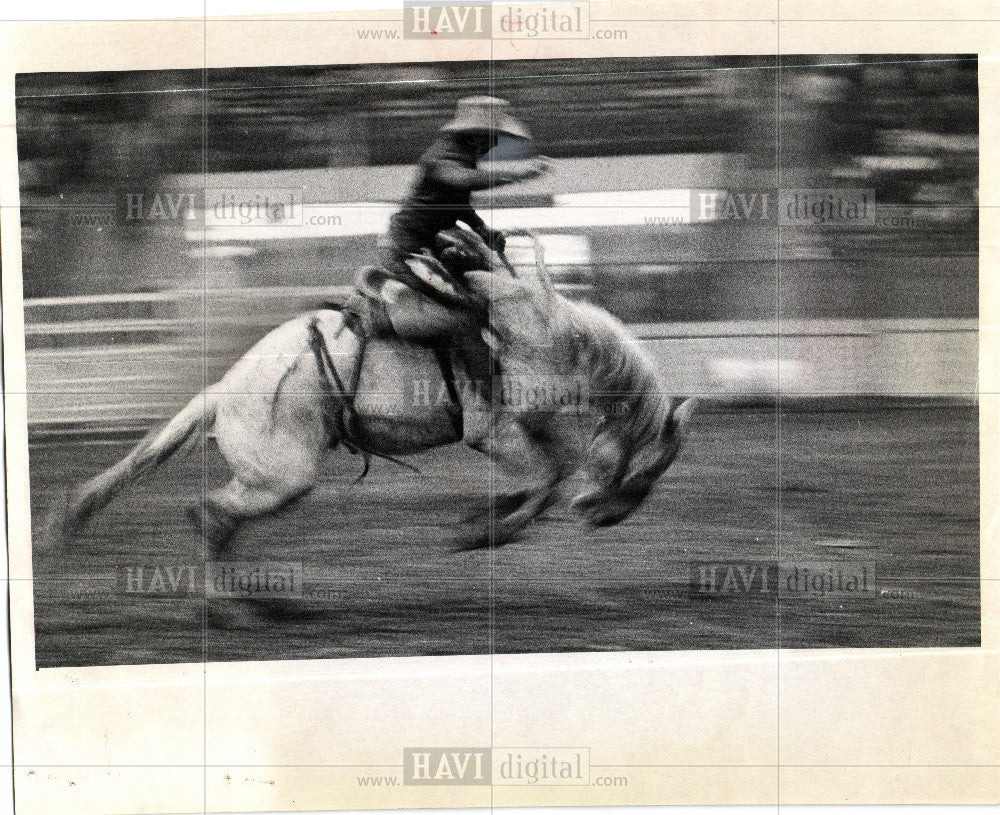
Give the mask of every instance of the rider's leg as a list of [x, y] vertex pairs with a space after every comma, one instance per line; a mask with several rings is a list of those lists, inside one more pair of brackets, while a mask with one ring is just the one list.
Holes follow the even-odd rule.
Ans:
[[494, 389], [494, 380], [498, 373], [497, 362], [475, 326], [473, 330], [466, 328], [465, 332], [457, 336], [455, 346], [458, 357], [474, 387], [475, 391], [481, 398], [483, 404], [488, 405], [492, 404]]
[[378, 250], [378, 263], [389, 273], [389, 277], [382, 283], [379, 295], [394, 330], [401, 338], [422, 344], [442, 345], [457, 334], [470, 329], [469, 316], [458, 308], [450, 308], [421, 293], [403, 281], [413, 279], [414, 275], [407, 264], [407, 259], [421, 248], [416, 241], [406, 241], [390, 235], [380, 240]]
[[[387, 316], [396, 334], [403, 339], [427, 346], [442, 347], [453, 346], [468, 376], [475, 383], [476, 391], [488, 405], [492, 397], [492, 379], [495, 367], [489, 349], [480, 336], [481, 318], [468, 309], [447, 306], [421, 293], [397, 279], [389, 278], [382, 283], [379, 294]], [[388, 240], [379, 247], [379, 262], [391, 273], [398, 271], [403, 278], [407, 273], [405, 248]]]
[[446, 307], [417, 292], [403, 283], [389, 278], [382, 286], [381, 295], [390, 321], [394, 330], [401, 338], [424, 344], [438, 344], [470, 328], [469, 317], [460, 310]]

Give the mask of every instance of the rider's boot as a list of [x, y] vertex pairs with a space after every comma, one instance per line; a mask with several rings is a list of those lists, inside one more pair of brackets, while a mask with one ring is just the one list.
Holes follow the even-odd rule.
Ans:
[[494, 392], [493, 382], [498, 372], [497, 368], [498, 364], [490, 349], [483, 340], [478, 330], [472, 330], [457, 337], [455, 343], [456, 351], [470, 380], [472, 381], [475, 393], [479, 394], [483, 403], [488, 406], [492, 404]]

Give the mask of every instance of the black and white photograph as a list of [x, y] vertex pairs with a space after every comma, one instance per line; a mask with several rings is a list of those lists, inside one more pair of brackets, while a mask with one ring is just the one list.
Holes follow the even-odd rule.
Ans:
[[16, 96], [36, 668], [278, 660], [624, 651], [967, 647], [981, 644], [979, 425], [979, 96], [977, 55], [961, 53], [783, 53], [779, 56], [567, 58], [18, 74]]
[[543, 813], [553, 807], [995, 804], [1000, 801], [997, 590], [1000, 286], [997, 278], [999, 13], [989, 2], [604, 0], [352, 0], [342, 3], [218, 0], [160, 8], [95, 3], [54, 11], [42, 0], [0, 22], [0, 231], [12, 790], [20, 815], [390, 810]]

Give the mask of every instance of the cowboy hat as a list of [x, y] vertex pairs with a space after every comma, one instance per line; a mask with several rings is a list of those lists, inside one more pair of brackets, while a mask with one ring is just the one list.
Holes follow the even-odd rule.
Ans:
[[457, 104], [455, 117], [440, 129], [447, 132], [482, 132], [494, 134], [505, 134], [515, 138], [528, 140], [532, 137], [526, 127], [518, 120], [508, 113], [511, 104], [505, 100], [487, 96], [476, 96], [460, 99]]

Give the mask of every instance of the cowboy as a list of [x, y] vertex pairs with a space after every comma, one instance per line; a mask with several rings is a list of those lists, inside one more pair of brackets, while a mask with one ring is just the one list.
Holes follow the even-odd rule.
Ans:
[[379, 264], [386, 277], [376, 287], [393, 328], [401, 338], [424, 343], [434, 343], [469, 328], [468, 315], [443, 303], [439, 287], [432, 286], [426, 274], [414, 273], [417, 254], [438, 249], [438, 234], [463, 222], [480, 236], [494, 250], [502, 253], [505, 243], [502, 233], [490, 228], [471, 206], [471, 193], [535, 177], [547, 171], [547, 162], [541, 157], [513, 169], [495, 172], [477, 167], [479, 161], [505, 136], [527, 141], [531, 138], [526, 126], [508, 113], [509, 102], [485, 95], [460, 99], [454, 118], [441, 128], [440, 136], [420, 158], [416, 181], [400, 210], [392, 216], [387, 234], [379, 242]]

